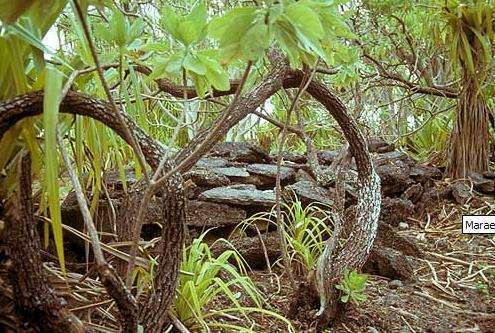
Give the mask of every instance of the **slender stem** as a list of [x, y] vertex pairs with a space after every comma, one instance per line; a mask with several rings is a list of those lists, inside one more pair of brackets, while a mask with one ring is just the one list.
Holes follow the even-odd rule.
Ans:
[[100, 80], [108, 100], [122, 127], [127, 140], [130, 144], [137, 156], [138, 160], [143, 172], [144, 177], [147, 183], [149, 183], [149, 178], [146, 169], [146, 164], [144, 156], [140, 146], [137, 143], [133, 134], [127, 126], [122, 115], [118, 109], [114, 100], [111, 94], [109, 86], [104, 77], [103, 69], [100, 63], [93, 40], [92, 40], [89, 27], [81, 8], [77, 0], [73, 0], [73, 3], [80, 21], [92, 55]]
[[316, 65], [312, 72], [304, 77], [301, 81], [300, 85], [296, 94], [287, 113], [286, 119], [280, 136], [280, 143], [277, 158], [276, 188], [276, 200], [275, 204], [277, 224], [277, 229], [279, 236], [280, 248], [281, 246], [285, 269], [289, 276], [293, 290], [297, 287], [293, 274], [287, 247], [287, 243], [285, 237], [285, 229], [281, 209], [281, 181], [280, 176], [281, 172], [282, 154], [284, 150], [284, 146], [288, 127], [292, 113], [297, 104], [297, 102], [304, 91], [306, 90], [314, 76], [316, 67]]
[[58, 129], [57, 130], [57, 140], [60, 150], [62, 156], [65, 164], [75, 192], [77, 201], [85, 224], [89, 234], [95, 258], [97, 265], [102, 265], [106, 263], [101, 247], [97, 230], [92, 219], [91, 214], [86, 201], [81, 185], [77, 176], [71, 164], [68, 152], [63, 142], [62, 138]]

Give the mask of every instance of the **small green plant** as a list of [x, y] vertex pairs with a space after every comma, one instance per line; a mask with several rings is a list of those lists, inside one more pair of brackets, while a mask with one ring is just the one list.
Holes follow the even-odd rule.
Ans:
[[292, 261], [302, 266], [300, 270], [302, 274], [306, 274], [314, 268], [316, 263], [324, 248], [326, 239], [330, 237], [332, 232], [329, 226], [330, 221], [328, 213], [317, 205], [313, 204], [304, 207], [298, 199], [289, 204], [284, 205], [285, 211], [284, 218], [287, 244], [289, 248], [289, 255]]
[[[184, 250], [176, 297], [172, 309], [176, 315], [185, 326], [192, 331], [233, 331], [252, 332], [256, 324], [249, 315], [254, 312], [286, 323], [288, 331], [292, 331], [292, 327], [288, 320], [274, 312], [264, 308], [265, 304], [262, 295], [248, 276], [242, 259], [235, 250], [227, 250], [216, 257], [211, 253], [210, 246], [203, 242], [205, 232]], [[225, 318], [236, 318], [235, 323], [226, 321]], [[227, 305], [219, 308], [219, 303]]]
[[[282, 206], [283, 212], [284, 234], [288, 248], [288, 254], [295, 272], [300, 276], [304, 276], [315, 267], [315, 265], [325, 246], [325, 240], [329, 238], [332, 233], [330, 216], [326, 210], [321, 208], [321, 202], [317, 205], [312, 203], [305, 207], [294, 195], [294, 199], [289, 204], [285, 203]], [[247, 219], [241, 224], [237, 230], [242, 232], [249, 227], [254, 227], [259, 224], [271, 224], [276, 225], [276, 213], [274, 208], [271, 212], [258, 213]]]
[[482, 281], [478, 281], [476, 284], [476, 290], [483, 295], [488, 295], [490, 294], [489, 289], [487, 284]]
[[340, 300], [344, 303], [350, 302], [358, 304], [366, 300], [368, 296], [364, 293], [366, 286], [366, 284], [368, 277], [366, 274], [361, 274], [354, 270], [352, 271], [346, 271], [343, 276], [339, 284], [335, 285], [335, 288], [341, 291], [343, 295], [341, 296]]

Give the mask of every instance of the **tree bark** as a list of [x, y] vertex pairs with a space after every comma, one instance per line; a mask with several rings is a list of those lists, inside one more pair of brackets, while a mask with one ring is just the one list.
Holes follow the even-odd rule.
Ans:
[[[173, 160], [165, 160], [164, 175], [191, 155], [186, 165], [170, 176], [162, 190], [163, 210], [163, 240], [159, 266], [155, 282], [156, 292], [149, 297], [139, 316], [145, 330], [156, 332], [164, 330], [168, 323], [167, 311], [173, 299], [180, 261], [180, 254], [184, 237], [184, 226], [186, 201], [180, 173], [188, 170], [202, 156], [209, 150], [235, 125], [281, 88], [294, 88], [299, 86], [303, 78], [303, 72], [296, 70], [290, 70], [284, 58], [277, 51], [272, 55], [273, 69], [271, 73], [263, 82], [248, 93], [239, 98], [231, 113], [219, 118], [213, 125], [217, 130], [207, 143], [208, 132], [201, 133], [183, 150]], [[325, 327], [335, 315], [338, 305], [338, 295], [333, 286], [341, 277], [345, 269], [359, 269], [367, 259], [375, 238], [380, 207], [380, 181], [374, 169], [363, 137], [341, 101], [321, 83], [313, 81], [308, 85], [307, 92], [324, 106], [341, 127], [345, 137], [349, 143], [351, 152], [355, 158], [358, 171], [359, 193], [357, 222], [343, 228], [352, 239], [336, 249], [329, 257], [322, 256], [320, 275], [324, 281], [325, 288], [322, 292], [322, 315], [320, 321], [321, 327]], [[61, 104], [61, 112], [88, 116], [98, 120], [115, 130], [118, 135], [125, 138], [123, 128], [107, 103], [70, 91]], [[0, 139], [6, 131], [23, 117], [42, 114], [42, 91], [16, 97], [12, 100], [0, 103]], [[148, 163], [156, 170], [165, 152], [162, 146], [148, 136], [123, 113], [126, 124], [134, 133]], [[340, 238], [340, 233], [335, 236]]]
[[[317, 285], [319, 285], [320, 305], [318, 324], [320, 330], [328, 327], [336, 315], [342, 303], [339, 302], [339, 294], [333, 286], [340, 281], [345, 270], [359, 270], [367, 260], [376, 237], [381, 203], [380, 180], [374, 168], [365, 140], [353, 119], [348, 113], [344, 104], [325, 85], [313, 80], [309, 85], [307, 91], [311, 96], [322, 104], [339, 125], [349, 145], [350, 151], [355, 158], [358, 174], [358, 201], [356, 209], [358, 213], [356, 221], [344, 221], [344, 225], [335, 234], [336, 241], [343, 241], [343, 246], [336, 245], [333, 250], [332, 242], [328, 241], [324, 252], [320, 258], [317, 269]], [[284, 87], [292, 87], [302, 79], [303, 73], [292, 69], [284, 81]], [[347, 239], [341, 239], [347, 235]]]
[[162, 241], [160, 245], [160, 262], [154, 282], [155, 292], [149, 296], [146, 304], [141, 310], [139, 316], [141, 323], [147, 332], [163, 332], [170, 321], [168, 314], [169, 307], [172, 303], [175, 296], [175, 291], [182, 255], [183, 246], [185, 234], [186, 210], [186, 198], [181, 176], [178, 174], [170, 178], [170, 180], [162, 190], [162, 214], [163, 218], [162, 227]]
[[43, 332], [58, 332], [62, 333], [73, 332], [85, 332], [84, 327], [80, 320], [66, 308], [62, 305], [62, 301], [58, 298], [50, 288], [43, 267], [40, 255], [41, 247], [34, 218], [31, 188], [31, 160], [29, 155], [22, 155], [17, 165], [17, 185], [7, 202], [5, 209], [6, 225], [6, 233], [5, 238], [10, 254], [7, 260], [6, 265], [13, 288], [15, 304], [18, 312], [23, 315], [25, 321], [33, 325]]
[[[143, 321], [145, 331], [160, 332], [164, 330], [168, 320], [167, 312], [173, 298], [180, 264], [185, 220], [185, 196], [181, 173], [175, 172], [167, 181], [162, 192], [163, 207], [162, 234], [164, 244], [160, 258], [160, 263], [155, 280], [157, 287], [144, 308], [140, 311], [140, 317]], [[100, 121], [111, 128], [120, 136], [125, 139], [125, 132], [121, 123], [113, 112], [109, 103], [74, 92], [69, 92], [60, 105], [60, 112], [87, 116]], [[10, 100], [0, 103], [0, 140], [8, 129], [25, 117], [40, 115], [43, 111], [43, 92], [40, 91], [18, 96]], [[122, 113], [126, 124], [133, 132], [145, 156], [146, 160], [155, 171], [158, 167], [165, 153], [165, 149], [157, 142], [141, 130], [126, 114]], [[172, 160], [168, 159], [164, 163], [163, 173], [173, 170], [175, 165]], [[111, 272], [108, 272], [104, 281], [110, 288], [116, 285], [111, 279]], [[123, 296], [121, 292], [114, 288], [109, 291], [116, 297]], [[128, 214], [137, 214], [137, 207]], [[143, 190], [138, 186], [136, 196]]]
[[490, 158], [489, 135], [489, 110], [482, 92], [481, 86], [486, 79], [486, 73], [488, 64], [485, 61], [483, 47], [477, 37], [472, 35], [469, 40], [474, 68], [470, 68], [461, 57], [461, 66], [463, 73], [463, 83], [457, 106], [456, 120], [453, 131], [450, 138], [446, 173], [453, 178], [466, 178], [470, 173], [475, 172], [481, 173], [488, 171]]

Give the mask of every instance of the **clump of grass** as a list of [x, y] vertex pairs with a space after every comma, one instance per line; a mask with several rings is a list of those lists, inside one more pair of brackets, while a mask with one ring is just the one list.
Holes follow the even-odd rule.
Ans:
[[[264, 295], [258, 290], [253, 282], [248, 276], [243, 259], [234, 248], [225, 251], [217, 256], [213, 254], [209, 245], [203, 241], [207, 231], [193, 241], [183, 252], [179, 278], [176, 291], [176, 296], [171, 311], [181, 322], [185, 327], [194, 332], [226, 331], [249, 332], [256, 332], [257, 322], [252, 314], [257, 313], [267, 319], [272, 319], [284, 322], [287, 326], [287, 331], [292, 333], [293, 327], [287, 319], [268, 308], [268, 304], [264, 300]], [[141, 269], [137, 282], [148, 283], [148, 288], [153, 288], [153, 278], [150, 272], [143, 274], [149, 276], [142, 278], [143, 272]], [[221, 239], [217, 241], [228, 241]]]
[[285, 226], [285, 235], [289, 249], [289, 255], [296, 271], [300, 275], [305, 275], [314, 268], [319, 257], [323, 251], [325, 246], [325, 240], [331, 236], [332, 231], [328, 224], [331, 222], [329, 213], [313, 203], [304, 208], [302, 204], [299, 200], [295, 200], [290, 204], [285, 204], [285, 216], [284, 220]]
[[[306, 207], [295, 197], [292, 202], [282, 204], [283, 212], [284, 234], [288, 247], [287, 251], [295, 272], [298, 276], [304, 276], [315, 267], [317, 260], [324, 248], [325, 244], [325, 240], [331, 236], [332, 232], [330, 215], [327, 210], [321, 208], [321, 204], [310, 204]], [[259, 213], [252, 216], [239, 225], [239, 230], [243, 231], [250, 227], [254, 227], [261, 223], [271, 224], [276, 226], [276, 215], [274, 209], [269, 212]]]

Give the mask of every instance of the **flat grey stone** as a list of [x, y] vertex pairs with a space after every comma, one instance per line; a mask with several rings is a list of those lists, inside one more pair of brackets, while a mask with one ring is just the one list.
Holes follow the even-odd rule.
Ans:
[[330, 165], [338, 155], [339, 153], [339, 151], [333, 150], [327, 150], [325, 151], [318, 151], [317, 154], [318, 159], [321, 164], [326, 165]]
[[227, 176], [214, 172], [210, 169], [194, 169], [189, 171], [183, 175], [184, 180], [191, 180], [195, 185], [199, 187], [208, 189], [216, 187], [226, 186], [230, 184], [230, 180]]
[[420, 165], [416, 165], [411, 167], [409, 174], [411, 178], [418, 182], [422, 184], [426, 183], [429, 180], [438, 180], [442, 178], [442, 173], [438, 168], [430, 166]]
[[238, 178], [248, 178], [250, 175], [246, 170], [245, 168], [231, 167], [215, 167], [217, 168], [212, 168], [211, 171], [217, 174], [225, 176], [231, 178], [229, 177]]
[[199, 195], [199, 199], [213, 202], [224, 203], [232, 205], [249, 206], [255, 206], [272, 207], [275, 203], [275, 192], [272, 190], [257, 190], [254, 186], [250, 187], [245, 186], [237, 187], [233, 186], [221, 187], [208, 190]]
[[222, 142], [224, 143], [219, 143], [210, 151], [210, 156], [227, 158], [228, 160], [236, 162], [251, 163], [261, 163], [270, 161], [270, 158], [266, 150], [259, 146], [253, 143], [249, 142]]
[[203, 157], [196, 163], [196, 167], [205, 168], [222, 167], [227, 166], [228, 162], [226, 159], [218, 157]]
[[472, 180], [475, 190], [485, 194], [491, 194], [495, 192], [495, 181], [491, 179], [487, 178], [482, 175], [478, 173], [472, 173], [468, 175], [471, 180]]
[[[248, 165], [246, 169], [249, 173], [275, 179], [277, 175], [277, 165], [271, 164], [252, 164]], [[283, 181], [291, 179], [294, 179], [295, 175], [294, 169], [292, 168], [281, 166], [280, 171], [280, 179]]]
[[293, 192], [304, 204], [308, 204], [312, 202], [317, 202], [329, 205], [333, 204], [333, 190], [323, 188], [315, 184], [314, 182], [303, 180], [288, 186], [284, 187], [284, 197], [288, 200], [293, 197]]

